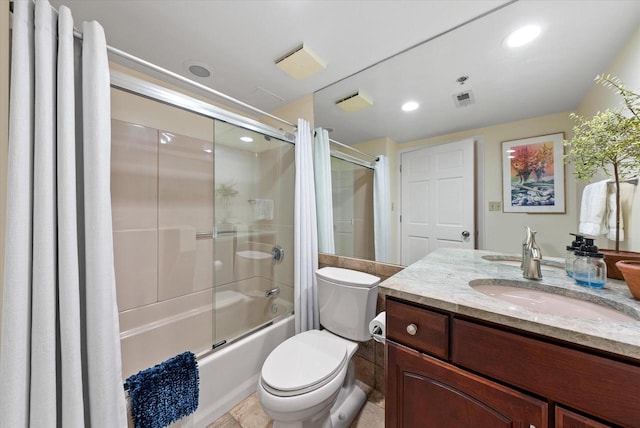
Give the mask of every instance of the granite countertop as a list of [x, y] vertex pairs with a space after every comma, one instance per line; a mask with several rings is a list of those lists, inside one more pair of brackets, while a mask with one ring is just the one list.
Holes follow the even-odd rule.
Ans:
[[[564, 272], [564, 258], [545, 258], [542, 267], [542, 281], [524, 279], [518, 263], [506, 264], [510, 260], [520, 259], [520, 255], [508, 255], [488, 251], [455, 249], [439, 249], [381, 283], [379, 289], [382, 294], [499, 324], [624, 356], [640, 359], [640, 301], [634, 299], [623, 281], [608, 279], [607, 284], [603, 289], [593, 289], [575, 284]], [[550, 315], [490, 297], [472, 288], [468, 282], [479, 279], [491, 279], [486, 282], [498, 285], [515, 285], [522, 288], [534, 288], [611, 307], [636, 319], [628, 321], [607, 321], [560, 315]]]

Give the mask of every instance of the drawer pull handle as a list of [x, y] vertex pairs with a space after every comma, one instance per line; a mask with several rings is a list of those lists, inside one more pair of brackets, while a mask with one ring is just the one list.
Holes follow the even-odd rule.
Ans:
[[418, 329], [416, 325], [412, 323], [413, 324], [409, 324], [406, 328], [407, 333], [413, 336], [416, 334]]

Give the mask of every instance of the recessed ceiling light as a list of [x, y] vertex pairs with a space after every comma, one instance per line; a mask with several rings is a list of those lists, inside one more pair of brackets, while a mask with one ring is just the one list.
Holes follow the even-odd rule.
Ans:
[[209, 77], [211, 73], [208, 69], [200, 65], [192, 65], [189, 67], [189, 71], [193, 74], [199, 77]]
[[537, 38], [541, 31], [540, 27], [536, 25], [527, 25], [513, 32], [507, 36], [504, 42], [506, 46], [511, 47], [519, 47], [524, 45], [532, 41]]
[[405, 103], [401, 107], [403, 111], [408, 112], [413, 111], [419, 108], [419, 103], [418, 103], [414, 101], [410, 101]]
[[212, 67], [205, 63], [199, 61], [193, 60], [187, 60], [182, 63], [183, 69], [187, 71], [191, 74], [200, 78], [206, 78], [212, 76]]
[[240, 138], [241, 141], [249, 143], [254, 141], [253, 138], [246, 136], [244, 136]]

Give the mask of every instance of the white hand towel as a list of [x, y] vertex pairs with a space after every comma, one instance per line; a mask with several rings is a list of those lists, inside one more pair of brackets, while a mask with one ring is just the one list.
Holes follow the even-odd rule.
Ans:
[[256, 199], [254, 203], [254, 216], [255, 220], [273, 220], [273, 213], [274, 205], [272, 199]]
[[[612, 240], [616, 240], [616, 193], [615, 184], [610, 186], [609, 185], [608, 202], [608, 230], [607, 239]], [[622, 213], [626, 212], [625, 207], [631, 203], [635, 189], [635, 185], [628, 183], [620, 183], [620, 204]], [[621, 213], [620, 220], [620, 227], [619, 240], [620, 242], [624, 241], [624, 227], [623, 216]]]
[[608, 230], [607, 223], [607, 190], [608, 180], [593, 183], [586, 186], [583, 192], [581, 205], [579, 229], [579, 233], [589, 235], [601, 235], [606, 234]]

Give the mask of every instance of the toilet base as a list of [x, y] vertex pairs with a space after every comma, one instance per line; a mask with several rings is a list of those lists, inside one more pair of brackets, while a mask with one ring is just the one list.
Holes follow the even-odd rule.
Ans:
[[340, 402], [340, 397], [334, 406], [331, 410], [331, 428], [345, 428], [349, 427], [366, 401], [366, 395], [363, 390], [356, 386], [354, 387], [344, 400]]
[[315, 415], [311, 420], [299, 421], [278, 421], [274, 420], [273, 428], [348, 428], [355, 418], [360, 410], [366, 402], [366, 395], [362, 389], [356, 385], [355, 378], [355, 366], [353, 360], [351, 360], [343, 383], [335, 402], [331, 408], [324, 412]]

